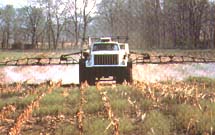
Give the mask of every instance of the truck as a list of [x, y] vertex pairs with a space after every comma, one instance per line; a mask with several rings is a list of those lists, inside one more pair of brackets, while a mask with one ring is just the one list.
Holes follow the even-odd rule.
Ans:
[[[102, 78], [112, 78], [116, 83], [120, 84], [126, 81], [126, 82], [131, 83], [132, 81], [132, 60], [130, 57], [128, 41], [128, 37], [122, 37], [116, 36], [118, 37], [108, 37], [94, 38], [89, 38], [89, 48], [88, 50], [83, 52], [83, 56], [79, 61], [79, 82], [80, 84], [86, 82], [86, 80], [89, 85], [94, 85], [97, 81], [102, 81]], [[92, 42], [92, 39], [96, 40]], [[124, 40], [124, 42], [120, 42], [120, 41]]]

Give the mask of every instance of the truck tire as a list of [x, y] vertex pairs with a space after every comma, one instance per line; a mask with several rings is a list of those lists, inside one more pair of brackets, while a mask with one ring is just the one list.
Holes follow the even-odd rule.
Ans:
[[119, 71], [117, 71], [116, 76], [116, 83], [118, 84], [122, 84], [126, 79], [126, 82], [131, 83], [133, 82], [132, 73], [132, 61], [131, 60], [127, 63], [127, 67], [123, 68]]
[[85, 83], [87, 81], [88, 84], [91, 85], [95, 85], [95, 76], [92, 69], [88, 68], [86, 68], [85, 61], [87, 60], [83, 59], [80, 59], [79, 62], [79, 83], [81, 86], [81, 83]]
[[125, 73], [125, 79], [128, 83], [132, 83], [133, 82], [132, 71], [132, 61], [130, 61], [132, 60], [128, 61], [127, 66]]
[[125, 72], [126, 68], [122, 68], [121, 70], [116, 72], [116, 83], [118, 84], [122, 84], [126, 78], [125, 77]]
[[86, 73], [85, 60], [84, 59], [80, 59], [79, 62], [79, 82], [80, 86], [82, 82], [83, 84], [86, 80]]
[[86, 79], [89, 85], [95, 85], [95, 75], [93, 71], [93, 69], [87, 69], [86, 67]]

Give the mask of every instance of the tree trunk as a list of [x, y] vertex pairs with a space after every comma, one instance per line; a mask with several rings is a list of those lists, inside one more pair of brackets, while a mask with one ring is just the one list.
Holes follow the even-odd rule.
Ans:
[[47, 31], [48, 35], [48, 44], [50, 50], [51, 48], [51, 26], [52, 28], [51, 24], [52, 26], [51, 13], [51, 6], [49, 1], [48, 4], [48, 14], [47, 18], [48, 24], [48, 33]]
[[58, 16], [56, 14], [57, 26], [56, 36], [55, 38], [55, 33], [53, 29], [52, 30], [53, 39], [54, 43], [53, 41], [54, 46], [54, 49], [57, 49], [58, 48], [58, 44], [60, 33], [60, 25]]
[[214, 25], [214, 29], [213, 38], [213, 48], [215, 48], [215, 27]]
[[51, 49], [51, 39], [50, 30], [50, 26], [49, 26], [48, 30], [47, 34], [48, 32], [48, 48]]
[[10, 25], [8, 25], [6, 37], [6, 48], [9, 49], [9, 44], [10, 32]]
[[154, 39], [158, 40], [156, 42], [156, 46], [160, 48], [161, 47], [160, 44], [161, 39], [160, 32], [161, 32], [160, 27], [161, 29], [160, 24], [161, 24], [160, 21], [161, 9], [160, 4], [160, 0], [156, 0], [156, 4], [155, 2], [156, 6], [155, 4], [156, 10], [155, 8], [156, 24], [157, 22], [156, 27], [155, 34], [156, 32], [155, 36], [156, 34], [156, 38]]
[[36, 29], [33, 25], [32, 36], [31, 45], [32, 45], [34, 49], [35, 47], [36, 43], [35, 45], [36, 37]]
[[7, 39], [5, 30], [3, 30], [3, 37], [2, 44], [2, 48], [5, 49], [6, 43], [6, 39], [7, 41], [6, 37]]
[[53, 49], [57, 49], [57, 45], [54, 31], [52, 25], [50, 31], [51, 33], [53, 45]]
[[77, 35], [79, 35], [78, 28], [78, 16], [77, 9], [78, 11], [77, 6], [77, 0], [75, 0], [75, 19], [74, 23], [75, 27], [75, 45], [77, 48], [78, 44], [78, 40], [79, 36]]
[[[83, 35], [82, 35], [82, 43], [81, 43], [81, 49], [83, 49], [83, 46], [85, 42], [85, 37], [86, 37], [86, 29], [87, 29], [87, 15], [86, 15], [86, 5], [85, 6], [83, 11], [83, 23], [85, 23], [83, 24]], [[86, 4], [86, 3], [85, 3]]]

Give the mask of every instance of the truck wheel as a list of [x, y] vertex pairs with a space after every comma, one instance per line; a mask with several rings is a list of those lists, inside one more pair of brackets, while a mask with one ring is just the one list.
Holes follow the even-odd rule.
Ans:
[[86, 73], [85, 60], [84, 59], [80, 59], [79, 62], [79, 82], [80, 86], [82, 82], [83, 84], [86, 80]]
[[86, 69], [86, 73], [85, 71], [86, 75], [87, 79], [86, 79], [89, 85], [95, 85], [95, 75], [92, 69]]
[[122, 68], [121, 70], [116, 72], [116, 83], [118, 84], [122, 84], [126, 78], [125, 77], [125, 72], [126, 68]]
[[79, 62], [79, 84], [81, 85], [82, 82], [83, 84], [86, 80], [88, 84], [91, 85], [95, 85], [95, 76], [93, 72], [92, 73], [93, 70], [86, 68], [85, 61], [85, 59], [80, 59]]
[[125, 73], [125, 79], [128, 83], [132, 83], [133, 82], [132, 71], [132, 61], [130, 61], [127, 63], [127, 67]]

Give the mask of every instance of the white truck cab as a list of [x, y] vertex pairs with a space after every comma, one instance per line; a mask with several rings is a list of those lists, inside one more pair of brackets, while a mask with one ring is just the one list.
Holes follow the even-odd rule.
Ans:
[[132, 62], [130, 58], [129, 60], [129, 50], [128, 43], [121, 43], [118, 41], [112, 40], [112, 37], [103, 37], [98, 40], [94, 42], [90, 42], [92, 41], [90, 38], [89, 43], [89, 54], [85, 55], [85, 58], [80, 60], [79, 65], [79, 75], [80, 83], [86, 81], [90, 84], [95, 84], [96, 80], [100, 80], [98, 79], [104, 77], [106, 78], [111, 76], [115, 79], [117, 83], [122, 83], [125, 79], [128, 83], [132, 81]]
[[101, 38], [100, 41], [95, 42], [90, 45], [90, 51], [88, 59], [86, 61], [86, 67], [90, 68], [91, 67], [127, 67], [128, 58], [129, 54], [128, 45], [127, 43], [119, 43], [111, 40], [111, 38]]

